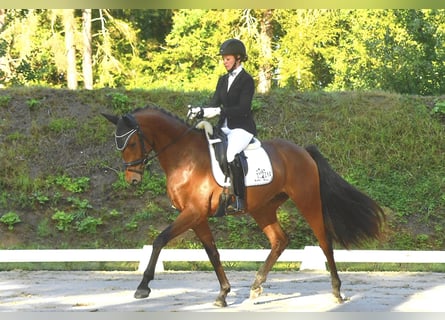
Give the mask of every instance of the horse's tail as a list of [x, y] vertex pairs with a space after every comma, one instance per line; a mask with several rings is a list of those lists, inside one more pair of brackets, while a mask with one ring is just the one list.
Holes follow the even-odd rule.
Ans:
[[357, 189], [346, 181], [332, 169], [328, 162], [315, 146], [307, 146], [306, 150], [316, 162], [318, 168], [320, 183], [320, 190], [324, 222], [327, 233], [331, 236], [333, 240], [347, 248], [353, 245], [358, 245], [364, 240], [375, 238], [379, 236], [385, 217], [383, 210], [375, 201]]

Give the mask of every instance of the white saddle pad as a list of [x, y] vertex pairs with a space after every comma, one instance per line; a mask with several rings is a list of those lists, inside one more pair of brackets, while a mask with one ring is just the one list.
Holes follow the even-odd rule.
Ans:
[[[261, 142], [255, 138], [255, 142], [249, 145], [244, 151], [245, 156], [247, 157], [248, 167], [248, 172], [245, 178], [245, 186], [255, 186], [267, 184], [271, 182], [273, 178], [273, 171], [269, 156], [261, 145]], [[196, 125], [197, 128], [205, 130], [207, 139], [209, 143], [209, 150], [213, 175], [217, 183], [221, 186], [230, 186], [230, 178], [228, 177], [225, 183], [225, 177], [216, 159], [215, 152], [212, 145], [221, 142], [219, 139], [211, 139], [210, 136], [213, 132], [212, 125], [206, 121], [202, 121]]]

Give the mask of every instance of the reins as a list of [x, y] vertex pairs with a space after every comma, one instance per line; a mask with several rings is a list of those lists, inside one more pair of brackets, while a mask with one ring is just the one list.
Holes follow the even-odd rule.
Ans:
[[[141, 159], [136, 160], [129, 162], [124, 162], [123, 164], [126, 168], [137, 165], [142, 163], [146, 167], [150, 161], [156, 158], [170, 147], [175, 144], [195, 128], [195, 125], [191, 126], [179, 136], [163, 147], [159, 150], [155, 152], [154, 144], [147, 139], [141, 129], [137, 121], [132, 115], [128, 114], [127, 117], [131, 117], [131, 121], [134, 123], [135, 127], [131, 130], [122, 136], [127, 136], [128, 134], [127, 140], [135, 133], [137, 133], [139, 138], [142, 150], [143, 156]], [[148, 153], [146, 150], [144, 140], [150, 145], [151, 150]], [[128, 169], [126, 170], [134, 171], [139, 173], [139, 170]], [[156, 153], [150, 156], [148, 155], [153, 151]], [[124, 147], [119, 150], [124, 150], [125, 146]]]
[[[148, 162], [156, 158], [163, 152], [171, 146], [175, 144], [192, 130], [194, 129], [194, 127], [190, 127], [178, 137], [172, 141], [168, 144], [163, 147], [153, 155], [149, 157], [146, 158], [146, 162]], [[154, 150], [153, 148], [154, 144], [151, 144], [149, 143], [152, 148], [152, 150]]]

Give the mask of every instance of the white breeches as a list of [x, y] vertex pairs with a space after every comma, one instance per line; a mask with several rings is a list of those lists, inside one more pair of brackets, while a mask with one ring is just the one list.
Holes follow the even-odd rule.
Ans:
[[249, 144], [254, 135], [245, 130], [240, 128], [230, 129], [225, 126], [220, 129], [225, 133], [228, 139], [227, 158], [227, 162], [232, 162], [237, 154], [243, 151]]

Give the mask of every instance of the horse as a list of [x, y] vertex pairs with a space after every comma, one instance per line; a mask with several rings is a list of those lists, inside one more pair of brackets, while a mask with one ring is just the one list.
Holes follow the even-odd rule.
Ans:
[[[312, 230], [326, 258], [331, 280], [332, 294], [338, 303], [345, 301], [340, 292], [341, 284], [334, 258], [333, 244], [336, 243], [348, 249], [367, 240], [379, 238], [385, 218], [384, 211], [375, 201], [342, 178], [339, 174], [335, 172], [315, 145], [302, 147], [282, 138], [277, 138], [261, 142], [271, 160], [273, 171], [273, 180], [267, 185], [246, 187], [246, 207], [245, 214], [250, 214], [267, 237], [270, 244], [270, 253], [258, 270], [250, 290], [250, 298], [254, 299], [261, 295], [268, 274], [279, 257], [287, 246], [289, 241], [277, 218], [277, 210], [286, 200], [291, 199]], [[158, 235], [153, 242], [151, 255], [141, 281], [134, 294], [135, 299], [147, 298], [150, 294], [149, 282], [154, 279], [155, 267], [160, 253], [169, 241], [188, 230], [192, 229], [201, 242], [215, 271], [220, 287], [220, 291], [214, 303], [217, 307], [227, 307], [226, 299], [231, 287], [221, 263], [219, 254], [208, 221], [217, 210], [222, 187], [217, 184], [212, 174], [207, 140], [203, 131], [197, 128], [170, 112], [159, 107], [147, 106], [121, 116], [102, 113], [104, 117], [116, 126], [115, 136], [117, 148], [121, 150], [126, 182], [135, 185], [141, 182], [146, 164], [156, 157], [166, 177], [166, 192], [172, 204], [179, 212], [175, 220]]]

